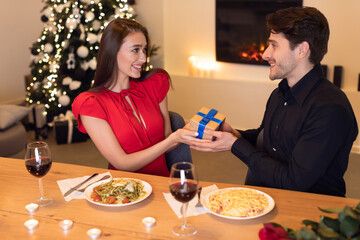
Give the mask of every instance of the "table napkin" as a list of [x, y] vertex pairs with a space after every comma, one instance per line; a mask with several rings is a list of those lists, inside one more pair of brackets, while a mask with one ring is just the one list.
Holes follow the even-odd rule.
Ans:
[[[176, 215], [180, 218], [182, 217], [182, 214], [180, 210], [182, 205], [182, 203], [176, 200], [175, 199], [171, 194], [172, 193], [163, 193], [164, 196], [166, 200]], [[196, 196], [189, 202], [188, 207], [186, 212], [186, 216], [194, 216], [206, 213], [208, 212], [204, 207], [200, 209], [196, 209], [195, 206], [196, 205], [198, 201], [198, 197]], [[205, 196], [209, 193], [213, 191], [218, 190], [218, 188], [215, 184], [205, 187], [202, 188], [201, 197]]]
[[[72, 187], [87, 179], [91, 175], [87, 176], [86, 176], [75, 178], [60, 180], [57, 181], [59, 187], [62, 193], [62, 195], [66, 192]], [[85, 199], [85, 194], [82, 192], [77, 191], [73, 191], [72, 193], [65, 197], [64, 196], [65, 201], [70, 201], [73, 199]], [[105, 176], [108, 175], [112, 178], [110, 171], [105, 173], [99, 174], [91, 179], [82, 186], [80, 187], [82, 188], [86, 186], [88, 186], [95, 182], [96, 182]]]

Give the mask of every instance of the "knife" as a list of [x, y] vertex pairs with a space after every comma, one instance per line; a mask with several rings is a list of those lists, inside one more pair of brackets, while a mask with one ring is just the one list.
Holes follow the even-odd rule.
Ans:
[[65, 192], [63, 196], [65, 197], [72, 193], [72, 192], [76, 190], [85, 183], [94, 177], [98, 175], [98, 173], [96, 173], [92, 175], [82, 182], [71, 188], [66, 192]]

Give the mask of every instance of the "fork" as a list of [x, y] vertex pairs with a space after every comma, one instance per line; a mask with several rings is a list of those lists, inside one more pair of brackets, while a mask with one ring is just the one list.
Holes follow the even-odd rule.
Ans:
[[84, 187], [80, 189], [74, 190], [80, 192], [84, 192], [88, 186], [92, 184], [100, 181], [103, 180], [110, 178], [110, 176], [108, 175], [103, 176], [101, 179], [100, 179]]
[[203, 207], [200, 200], [201, 196], [202, 187], [199, 187], [198, 190], [198, 201], [196, 205], [195, 204], [195, 208], [202, 208]]

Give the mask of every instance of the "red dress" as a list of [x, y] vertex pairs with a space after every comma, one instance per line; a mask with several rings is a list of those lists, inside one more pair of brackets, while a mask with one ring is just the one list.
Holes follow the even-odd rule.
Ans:
[[[124, 151], [128, 154], [143, 150], [165, 139], [164, 132], [164, 120], [160, 110], [159, 103], [163, 101], [166, 96], [170, 86], [167, 75], [163, 73], [157, 73], [140, 83], [130, 79], [130, 89], [122, 90], [119, 94], [106, 89], [98, 93], [88, 92], [84, 92], [77, 96], [72, 105], [72, 110], [78, 122], [78, 127], [81, 132], [87, 133], [80, 119], [80, 115], [90, 116], [106, 120], [111, 127], [117, 139]], [[136, 172], [155, 175], [165, 176], [169, 176], [169, 172], [165, 160], [165, 154], [163, 154], [156, 159]], [[133, 110], [124, 97], [128, 96], [137, 114], [142, 116], [145, 126], [139, 122], [133, 114]]]

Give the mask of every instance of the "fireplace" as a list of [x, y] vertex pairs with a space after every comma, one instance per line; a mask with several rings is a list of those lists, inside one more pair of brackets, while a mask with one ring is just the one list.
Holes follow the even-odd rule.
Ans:
[[302, 0], [216, 0], [216, 60], [221, 62], [240, 63], [250, 64], [267, 65], [267, 62], [262, 60], [262, 54], [266, 47], [269, 34], [266, 28], [266, 15], [279, 9], [297, 6], [302, 6]]

